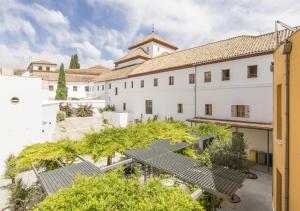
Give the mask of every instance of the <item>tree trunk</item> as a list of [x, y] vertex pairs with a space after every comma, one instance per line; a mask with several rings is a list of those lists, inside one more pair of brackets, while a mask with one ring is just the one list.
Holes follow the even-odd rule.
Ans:
[[112, 165], [112, 156], [108, 156], [107, 159], [107, 165]]

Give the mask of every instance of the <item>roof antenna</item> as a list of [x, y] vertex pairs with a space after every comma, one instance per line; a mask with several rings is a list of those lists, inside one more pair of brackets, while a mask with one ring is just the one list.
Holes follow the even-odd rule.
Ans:
[[155, 27], [154, 29], [154, 24], [152, 24], [152, 33], [154, 33], [155, 29], [154, 31]]

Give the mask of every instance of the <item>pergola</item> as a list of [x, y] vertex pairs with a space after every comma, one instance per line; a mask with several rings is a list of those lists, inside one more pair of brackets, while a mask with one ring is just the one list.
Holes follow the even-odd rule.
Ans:
[[146, 149], [139, 149], [127, 150], [124, 154], [137, 162], [150, 167], [169, 174], [185, 182], [199, 186], [202, 189], [214, 195], [227, 199], [231, 199], [236, 191], [239, 189], [246, 178], [246, 175], [238, 171], [229, 169], [224, 167], [209, 167], [203, 166], [199, 160], [196, 160], [186, 156], [176, 153], [174, 153], [191, 145], [183, 142], [181, 143], [172, 145], [168, 141], [162, 140], [152, 144]]

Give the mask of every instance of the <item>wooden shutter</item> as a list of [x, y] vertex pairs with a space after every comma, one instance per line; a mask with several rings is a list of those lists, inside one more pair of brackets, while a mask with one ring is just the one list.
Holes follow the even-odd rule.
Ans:
[[236, 109], [236, 105], [231, 105], [231, 115], [232, 117], [236, 117], [236, 113], [237, 113]]

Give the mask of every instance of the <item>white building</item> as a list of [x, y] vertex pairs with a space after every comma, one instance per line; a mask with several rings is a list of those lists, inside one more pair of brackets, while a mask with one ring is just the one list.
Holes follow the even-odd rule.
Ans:
[[44, 103], [47, 93], [42, 88], [42, 80], [39, 78], [16, 76], [10, 76], [0, 75], [0, 100], [1, 104], [0, 109], [0, 138], [1, 142], [0, 159], [0, 174], [2, 174], [5, 168], [5, 161], [10, 154], [17, 154], [24, 148], [22, 147], [43, 141], [50, 140], [55, 128], [56, 122], [56, 114], [58, 110], [58, 103]]
[[[87, 80], [82, 76], [75, 74], [84, 81], [73, 81], [67, 77], [75, 72], [66, 74], [68, 88], [71, 96], [81, 97], [96, 96], [101, 99], [105, 99], [107, 104], [114, 105], [118, 111], [128, 111], [130, 120], [141, 119], [145, 120], [156, 115], [160, 119], [171, 119], [186, 120], [191, 123], [212, 122], [219, 124], [231, 125], [234, 132], [243, 132], [249, 150], [258, 151], [257, 156], [259, 164], [271, 163], [271, 156], [267, 156], [266, 153], [272, 153], [272, 111], [273, 107], [272, 80], [272, 73], [269, 68], [273, 60], [272, 54], [275, 48], [276, 34], [270, 33], [257, 36], [239, 36], [176, 52], [177, 47], [153, 33], [130, 46], [128, 54], [116, 61], [114, 70], [104, 72]], [[51, 79], [51, 73], [46, 73], [47, 77], [42, 77], [44, 81], [44, 86], [49, 88], [49, 97], [53, 99], [57, 75]], [[84, 93], [77, 95], [71, 92], [74, 86], [78, 86], [77, 90], [81, 89], [89, 90], [89, 94]], [[279, 38], [283, 39], [288, 36], [288, 31], [279, 31]]]
[[[94, 81], [101, 75], [110, 71], [109, 69], [100, 65], [99, 65], [86, 69], [65, 69], [65, 75], [66, 83], [68, 90], [68, 99], [82, 99], [91, 97], [95, 97], [96, 92], [99, 87], [94, 87]], [[48, 99], [54, 99], [56, 94], [57, 83], [59, 74], [58, 70], [44, 71], [46, 70], [34, 70], [36, 69], [30, 71], [30, 75], [33, 76], [42, 78], [43, 82], [43, 88], [48, 91]], [[48, 64], [42, 64], [39, 60], [39, 65], [45, 66]], [[30, 67], [37, 62], [33, 62], [29, 67]]]
[[[243, 133], [248, 146], [248, 151], [256, 150], [257, 162], [271, 165], [272, 155], [272, 113], [273, 109], [272, 74], [270, 67], [273, 61], [272, 55], [275, 48], [276, 36], [274, 32], [258, 36], [240, 36], [204, 45], [181, 51], [176, 51], [176, 47], [156, 35], [154, 39], [152, 34], [133, 45], [129, 47], [129, 53], [115, 62], [117, 68], [109, 73], [99, 76], [95, 85], [102, 87], [96, 94], [106, 100], [108, 104], [115, 105], [117, 111], [127, 111], [130, 115], [131, 120], [138, 119], [147, 119], [156, 115], [161, 119], [171, 118], [181, 120], [186, 120], [192, 123], [213, 122], [220, 124], [232, 125], [233, 131]], [[280, 31], [279, 37], [282, 39], [288, 36], [289, 31]], [[266, 153], [271, 153], [268, 157]]]

